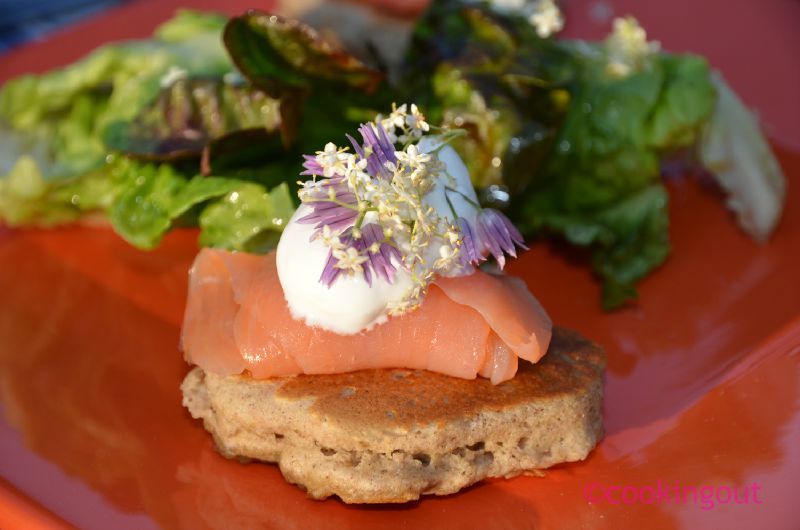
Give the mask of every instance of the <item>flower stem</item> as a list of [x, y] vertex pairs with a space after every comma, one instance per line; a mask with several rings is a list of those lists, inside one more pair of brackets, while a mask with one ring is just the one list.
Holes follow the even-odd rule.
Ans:
[[[448, 186], [445, 186], [445, 196], [447, 200], [448, 204], [451, 204], [448, 195], [447, 197], [447, 192], [452, 192], [456, 193], [461, 196], [464, 200], [478, 210], [482, 209], [479, 203], [475, 202], [460, 191], [456, 189], [452, 188]], [[451, 207], [452, 210], [452, 204]]]
[[445, 197], [446, 201], [455, 221], [457, 221], [459, 218], [458, 214], [457, 214], [453, 205], [448, 195], [447, 191], [447, 187], [446, 186]]

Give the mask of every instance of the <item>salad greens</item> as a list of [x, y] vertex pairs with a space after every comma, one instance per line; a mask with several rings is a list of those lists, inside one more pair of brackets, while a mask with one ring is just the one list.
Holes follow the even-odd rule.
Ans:
[[0, 132], [7, 141], [0, 159], [0, 220], [11, 225], [49, 225], [75, 221], [86, 213], [103, 212], [120, 235], [139, 248], [154, 248], [173, 226], [200, 226], [199, 244], [261, 253], [273, 248], [296, 203], [295, 187], [304, 152], [312, 152], [392, 107], [392, 103], [413, 102], [425, 110], [429, 122], [466, 131], [452, 141], [468, 167], [483, 201], [506, 211], [527, 236], [554, 236], [590, 250], [591, 264], [603, 283], [603, 305], [611, 309], [636, 296], [635, 283], [664, 261], [669, 253], [668, 193], [660, 178], [663, 162], [687, 156], [717, 172], [744, 227], [757, 239], [765, 240], [779, 218], [784, 190], [782, 174], [752, 115], [701, 56], [660, 52], [633, 19], [616, 19], [614, 31], [602, 42], [558, 40], [549, 34], [560, 29], [560, 13], [548, 13], [549, 27], [538, 27], [530, 13], [498, 8], [492, 1], [446, 0], [435, 2], [417, 22], [401, 70], [393, 76], [324, 41], [316, 31], [296, 21], [253, 11], [228, 20], [215, 14], [184, 10], [156, 30], [151, 39], [104, 46], [80, 61], [61, 70], [11, 80], [0, 89]]
[[[104, 211], [119, 234], [132, 244], [145, 249], [157, 247], [164, 233], [176, 224], [200, 224], [204, 229], [201, 240], [232, 249], [246, 249], [249, 240], [258, 240], [263, 230], [279, 231], [292, 213], [293, 201], [287, 185], [278, 186], [274, 178], [258, 185], [257, 170], [245, 170], [224, 161], [231, 149], [225, 137], [238, 134], [270, 144], [268, 133], [280, 128], [279, 102], [244, 82], [236, 73], [219, 38], [228, 20], [216, 14], [182, 11], [156, 30], [152, 40], [107, 45], [67, 68], [38, 76], [25, 76], [8, 82], [0, 93], [0, 118], [5, 121], [19, 152], [23, 153], [0, 178], [0, 218], [12, 225], [34, 224], [47, 225], [75, 221], [87, 212]], [[258, 214], [268, 221], [243, 221], [238, 210], [231, 207], [230, 194], [242, 189], [256, 199], [246, 206], [250, 218]], [[221, 162], [206, 160], [206, 171], [219, 170], [216, 176], [200, 176], [200, 165], [190, 160], [208, 149], [207, 156], [221, 152]], [[219, 239], [220, 223], [239, 226], [238, 238]], [[251, 129], [266, 134], [246, 134]], [[275, 188], [269, 192], [264, 184], [272, 184]], [[157, 164], [169, 160], [174, 164]]]
[[467, 126], [471, 134], [457, 145], [472, 171], [483, 184], [504, 184], [510, 189], [512, 218], [525, 233], [555, 233], [573, 244], [591, 247], [594, 268], [603, 280], [603, 304], [611, 309], [636, 296], [634, 283], [663, 262], [669, 253], [667, 193], [660, 181], [660, 162], [664, 156], [692, 146], [713, 109], [715, 94], [706, 60], [692, 55], [651, 54], [637, 57], [637, 64], [621, 74], [610, 67], [614, 35], [604, 43], [561, 41], [540, 38], [528, 22], [511, 15], [457, 2], [437, 2], [417, 27], [411, 52], [420, 58], [435, 49], [436, 59], [428, 63], [432, 107], [439, 109], [446, 124]]
[[7, 82], [0, 93], [0, 116], [19, 136], [19, 141], [28, 146], [41, 146], [37, 162], [44, 177], [56, 179], [81, 175], [102, 165], [108, 151], [103, 139], [106, 128], [118, 122], [127, 122], [136, 117], [144, 106], [154, 98], [160, 89], [160, 79], [171, 68], [179, 68], [194, 75], [221, 75], [231, 70], [231, 64], [217, 38], [226, 20], [214, 15], [200, 15], [181, 12], [175, 18], [157, 30], [155, 34], [167, 36], [146, 41], [113, 44], [102, 47], [75, 64], [40, 76], [28, 75]]

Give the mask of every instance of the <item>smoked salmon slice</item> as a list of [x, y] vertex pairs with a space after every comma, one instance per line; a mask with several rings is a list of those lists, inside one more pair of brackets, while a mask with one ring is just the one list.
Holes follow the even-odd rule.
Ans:
[[436, 284], [454, 302], [471, 307], [479, 312], [504, 343], [519, 357], [534, 363], [543, 357], [547, 350], [551, 338], [552, 322], [538, 300], [529, 292], [525, 283], [520, 278], [490, 274], [479, 271], [467, 277], [443, 278], [436, 280]]
[[182, 349], [188, 357], [190, 351], [191, 361], [214, 373], [227, 374], [239, 373], [245, 369], [245, 363], [235, 342], [233, 334], [233, 323], [239, 308], [234, 296], [230, 271], [221, 253], [208, 249], [202, 249], [198, 255], [190, 271], [188, 295], [181, 336]]
[[552, 324], [544, 310], [520, 280], [478, 271], [469, 276], [437, 280], [431, 287], [420, 308], [355, 335], [342, 335], [309, 325], [291, 316], [278, 277], [274, 253], [258, 256], [206, 248], [199, 253], [190, 272], [189, 292], [182, 333], [182, 347], [187, 361], [220, 375], [233, 375], [247, 371], [256, 378], [349, 372], [363, 369], [390, 368], [424, 369], [462, 378], [488, 377], [495, 384], [514, 377], [519, 357], [535, 363], [543, 356], [549, 344]]

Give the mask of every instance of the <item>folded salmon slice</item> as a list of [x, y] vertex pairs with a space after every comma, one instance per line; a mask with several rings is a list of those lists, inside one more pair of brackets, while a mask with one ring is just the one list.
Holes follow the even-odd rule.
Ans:
[[187, 361], [220, 375], [232, 375], [248, 371], [256, 378], [311, 374], [337, 373], [376, 368], [426, 369], [461, 378], [487, 377], [496, 384], [515, 376], [518, 356], [536, 363], [544, 354], [550, 341], [551, 321], [521, 280], [479, 272], [466, 277], [442, 279], [433, 284], [420, 308], [359, 334], [342, 335], [307, 325], [291, 316], [278, 278], [274, 253], [258, 256], [205, 248], [199, 253], [190, 272], [189, 292], [182, 334], [182, 345]]
[[478, 272], [467, 277], [441, 278], [435, 282], [452, 301], [472, 308], [478, 311], [506, 345], [519, 357], [535, 363], [546, 353], [551, 338], [552, 322], [544, 309], [535, 297], [529, 292], [525, 283], [519, 278]]

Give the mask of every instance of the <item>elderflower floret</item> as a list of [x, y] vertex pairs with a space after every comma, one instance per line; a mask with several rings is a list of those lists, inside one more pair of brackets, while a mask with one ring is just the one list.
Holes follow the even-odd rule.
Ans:
[[564, 19], [561, 12], [553, 0], [540, 0], [534, 3], [533, 12], [529, 15], [528, 20], [535, 29], [540, 38], [546, 38], [562, 30], [564, 25]]
[[322, 176], [329, 178], [344, 171], [351, 160], [343, 148], [339, 148], [331, 142], [325, 145], [324, 151], [318, 151], [316, 154], [316, 159], [323, 171]]
[[628, 16], [623, 18], [616, 18], [613, 23], [613, 30], [604, 43], [605, 50], [608, 58], [607, 69], [611, 75], [623, 77], [637, 71], [645, 66], [651, 55], [657, 53], [660, 48], [660, 43], [656, 41], [647, 42], [647, 36], [645, 31], [634, 17]]
[[542, 38], [547, 38], [563, 29], [564, 23], [563, 15], [554, 0], [490, 0], [491, 6], [497, 11], [503, 13], [510, 13], [526, 17], [528, 21], [534, 28], [538, 36]]
[[332, 249], [332, 254], [337, 260], [334, 266], [350, 273], [359, 273], [363, 271], [362, 264], [368, 260], [368, 258], [360, 253], [356, 248], [352, 247], [346, 248], [336, 248]]

